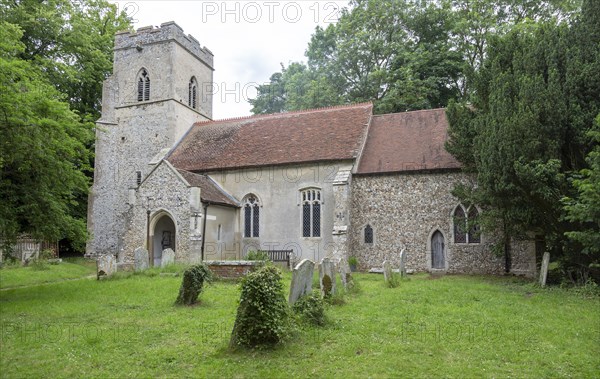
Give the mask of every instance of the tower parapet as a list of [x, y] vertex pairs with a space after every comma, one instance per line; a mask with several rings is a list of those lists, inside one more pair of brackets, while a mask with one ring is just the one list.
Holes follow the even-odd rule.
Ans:
[[157, 28], [151, 26], [141, 27], [134, 32], [126, 31], [118, 32], [115, 37], [115, 51], [124, 49], [139, 48], [156, 43], [162, 43], [166, 41], [174, 41], [179, 44], [199, 59], [209, 67], [214, 70], [213, 63], [213, 54], [207, 47], [202, 47], [198, 40], [191, 35], [186, 35], [181, 27], [171, 20], [170, 22], [163, 23]]

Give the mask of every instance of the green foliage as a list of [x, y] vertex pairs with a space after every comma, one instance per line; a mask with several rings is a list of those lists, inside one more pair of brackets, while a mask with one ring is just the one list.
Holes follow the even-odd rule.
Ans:
[[238, 347], [266, 347], [273, 346], [283, 341], [288, 332], [289, 315], [287, 302], [283, 290], [283, 285], [281, 281], [281, 272], [275, 267], [269, 265], [247, 275], [241, 282], [241, 294], [237, 314], [230, 341], [230, 347], [234, 349]]
[[[576, 191], [575, 198], [571, 198], [567, 197], [563, 199], [566, 212], [566, 219], [570, 221], [581, 225], [581, 229], [574, 231], [570, 231], [566, 233], [568, 237], [582, 245], [582, 253], [594, 256], [600, 256], [600, 114], [596, 119], [594, 128], [587, 133], [595, 147], [587, 156], [587, 161], [589, 168], [580, 169], [578, 176], [574, 176], [571, 184]], [[597, 259], [595, 263], [600, 263]]]
[[99, 117], [102, 82], [112, 70], [113, 43], [115, 30], [129, 28], [129, 21], [124, 14], [117, 14], [117, 7], [102, 0], [86, 0], [74, 2], [66, 0], [40, 1], [22, 0], [18, 1], [1, 1], [0, 6], [0, 86], [0, 197], [0, 238], [10, 245], [20, 233], [27, 233], [38, 239], [56, 240], [67, 238], [73, 242], [75, 248], [81, 249], [87, 238], [86, 225], [87, 197], [93, 157], [93, 120]]
[[465, 203], [478, 204], [484, 211], [480, 216], [482, 229], [501, 235], [494, 248], [505, 256], [506, 270], [510, 271], [510, 242], [515, 239], [523, 239], [535, 234], [543, 235], [551, 254], [569, 260], [574, 257], [574, 267], [581, 264], [577, 246], [565, 238], [565, 232], [577, 231], [579, 227], [573, 222], [564, 222], [564, 211], [560, 200], [571, 192], [568, 179], [572, 172], [586, 168], [585, 155], [592, 149], [585, 136], [600, 109], [600, 79], [593, 73], [600, 71], [600, 23], [595, 22], [600, 18], [600, 3], [586, 0], [581, 11], [573, 24], [550, 22], [523, 22], [502, 36], [497, 35], [489, 38], [485, 57], [472, 82], [474, 92], [470, 103], [452, 103], [448, 109], [448, 118], [450, 123], [448, 149], [468, 170], [476, 174], [476, 184], [457, 186], [453, 193]]
[[325, 312], [325, 304], [318, 290], [314, 290], [312, 293], [302, 297], [296, 301], [292, 307], [293, 312], [298, 316], [301, 321], [310, 325], [319, 326], [324, 326], [327, 322], [327, 318]]
[[358, 261], [357, 257], [353, 256], [350, 256], [348, 260], [348, 264], [351, 266], [357, 267], [358, 265]]
[[212, 278], [212, 273], [206, 264], [200, 264], [188, 268], [183, 274], [183, 278], [178, 297], [175, 304], [182, 305], [192, 305], [196, 303], [199, 295], [202, 291], [205, 282], [209, 282]]
[[393, 272], [392, 272], [390, 277], [385, 283], [388, 288], [396, 288], [400, 286], [402, 279], [399, 273]]
[[253, 261], [269, 261], [269, 256], [267, 252], [259, 250], [260, 251], [249, 251], [246, 256], [246, 260]]
[[532, 20], [572, 19], [580, 0], [553, 0], [533, 2], [474, 0], [447, 0], [435, 1], [407, 0], [351, 0], [348, 9], [343, 10], [337, 23], [331, 24], [326, 28], [316, 27], [306, 51], [307, 63], [294, 62], [271, 76], [269, 84], [258, 86], [258, 97], [250, 101], [253, 113], [272, 113], [342, 104], [354, 102], [373, 101], [376, 113], [386, 113], [446, 106], [452, 98], [468, 98], [473, 91], [470, 85], [472, 76], [478, 69], [487, 53], [488, 40], [491, 36], [506, 34], [513, 26]]

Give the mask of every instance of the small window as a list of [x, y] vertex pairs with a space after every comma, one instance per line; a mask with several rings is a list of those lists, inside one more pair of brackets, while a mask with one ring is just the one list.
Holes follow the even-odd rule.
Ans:
[[136, 171], [136, 180], [137, 186], [140, 186], [142, 181], [142, 172], [140, 171]]
[[301, 192], [302, 205], [302, 237], [321, 237], [321, 191], [318, 189], [308, 189]]
[[222, 228], [221, 224], [218, 225], [217, 236], [217, 240], [220, 241], [221, 239], [221, 232]]
[[248, 238], [253, 237], [259, 237], [260, 221], [260, 206], [258, 200], [255, 196], [249, 196], [246, 200], [244, 207], [244, 237]]
[[373, 230], [371, 226], [370, 225], [366, 225], [364, 229], [364, 243], [367, 244], [373, 244]]
[[188, 105], [196, 110], [197, 106], [197, 82], [195, 77], [192, 77], [189, 84]]
[[146, 70], [147, 69], [142, 69], [138, 77], [137, 86], [138, 101], [148, 101], [150, 96], [150, 78]]

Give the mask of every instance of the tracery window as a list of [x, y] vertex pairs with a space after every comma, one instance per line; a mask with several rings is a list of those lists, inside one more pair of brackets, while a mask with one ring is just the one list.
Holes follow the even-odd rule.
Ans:
[[251, 195], [246, 198], [244, 206], [244, 237], [250, 238], [251, 237], [259, 237], [260, 221], [260, 207], [258, 199], [255, 196]]
[[321, 191], [315, 188], [312, 188], [301, 191], [302, 217], [302, 237], [321, 237], [321, 203], [322, 205]]
[[478, 218], [479, 213], [476, 207], [472, 204], [466, 212], [463, 205], [459, 204], [455, 209], [453, 214], [454, 236], [454, 243], [481, 243], [481, 232]]

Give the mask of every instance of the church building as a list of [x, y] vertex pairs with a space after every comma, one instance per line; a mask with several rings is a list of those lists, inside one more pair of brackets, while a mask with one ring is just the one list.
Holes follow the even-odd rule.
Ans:
[[[212, 120], [213, 53], [171, 21], [156, 28], [148, 27], [116, 34], [113, 75], [104, 82], [102, 116], [97, 122], [95, 175], [88, 211], [88, 227], [91, 235], [86, 255], [117, 254], [119, 262], [132, 262], [135, 248], [146, 247], [150, 254], [150, 264], [159, 265], [163, 249], [172, 248], [178, 262], [243, 259], [250, 250], [292, 250], [295, 262], [307, 258], [316, 262], [327, 256], [335, 260], [356, 257], [362, 270], [381, 266], [384, 259], [398, 265], [400, 252], [405, 250], [407, 268], [415, 271], [501, 274], [504, 270], [504, 258], [495, 256], [490, 249], [496, 238], [481, 232], [476, 221], [481, 210], [475, 205], [461, 204], [450, 192], [457, 183], [474, 184], [474, 177], [462, 172], [460, 164], [444, 149], [448, 125], [444, 108], [374, 116], [371, 102], [292, 112], [218, 120]], [[534, 241], [513, 241], [511, 273], [530, 276], [536, 273]]]

